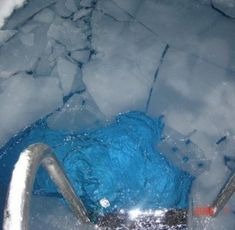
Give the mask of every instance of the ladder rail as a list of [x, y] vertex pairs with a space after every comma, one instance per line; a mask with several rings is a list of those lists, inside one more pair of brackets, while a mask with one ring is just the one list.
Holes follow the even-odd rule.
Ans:
[[51, 148], [44, 144], [39, 143], [31, 145], [27, 148], [21, 153], [13, 171], [9, 187], [6, 205], [4, 211], [4, 217], [3, 230], [29, 230], [29, 209], [33, 186], [37, 171], [40, 165], [47, 171], [52, 180], [57, 186], [70, 207], [73, 211], [75, 215], [80, 221], [83, 224], [91, 224], [86, 210], [81, 200], [76, 194], [74, 189], [71, 184], [62, 167], [56, 157]]

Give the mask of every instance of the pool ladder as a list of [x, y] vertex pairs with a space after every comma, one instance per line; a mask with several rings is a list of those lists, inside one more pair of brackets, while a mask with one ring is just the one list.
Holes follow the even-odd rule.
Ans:
[[80, 198], [76, 195], [75, 191], [65, 173], [63, 169], [52, 150], [49, 146], [42, 144], [33, 144], [23, 151], [20, 156], [16, 164], [14, 169], [9, 187], [7, 201], [6, 206], [4, 212], [4, 219], [3, 230], [29, 230], [29, 213], [30, 201], [34, 182], [36, 174], [40, 165], [41, 165], [45, 168], [52, 180], [58, 187], [61, 193], [73, 211], [75, 215], [82, 224], [91, 224], [86, 210]]
[[[36, 174], [41, 164], [48, 173], [52, 180], [58, 187], [61, 193], [76, 216], [81, 224], [87, 224], [92, 225], [87, 212], [80, 198], [76, 195], [75, 191], [51, 148], [47, 145], [38, 143], [31, 145], [21, 153], [13, 171], [11, 181], [9, 187], [6, 205], [4, 212], [4, 217], [3, 230], [29, 230], [29, 210], [32, 191]], [[212, 212], [210, 216], [214, 217], [221, 211], [231, 197], [235, 190], [235, 172], [234, 172], [218, 195], [210, 208]]]

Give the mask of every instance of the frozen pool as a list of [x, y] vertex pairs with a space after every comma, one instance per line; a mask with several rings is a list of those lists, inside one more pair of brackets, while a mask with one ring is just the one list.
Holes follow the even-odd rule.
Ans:
[[[191, 194], [194, 206], [206, 206], [212, 202], [226, 179], [235, 168], [235, 126], [233, 121], [235, 116], [235, 80], [235, 4], [233, 0], [97, 0], [32, 0], [22, 8], [18, 10], [7, 20], [0, 33], [0, 145], [4, 147], [6, 143], [11, 144], [19, 137], [11, 138], [29, 127], [40, 119], [45, 119], [48, 127], [56, 132], [62, 130], [78, 132], [103, 126], [107, 121], [112, 121], [118, 114], [133, 110], [145, 112], [153, 118], [164, 115], [165, 122], [169, 128], [170, 145], [162, 147], [169, 153], [168, 147], [175, 143], [180, 150], [187, 152], [180, 142], [181, 139], [190, 140], [196, 147], [188, 159], [201, 160], [211, 163], [202, 172], [198, 173], [194, 181]], [[50, 223], [56, 229], [61, 222], [71, 223], [72, 218], [66, 209], [57, 202], [56, 198], [52, 198], [52, 208], [42, 207], [40, 199], [46, 198], [36, 198], [35, 205], [34, 226], [38, 226], [36, 220], [43, 219], [46, 224]], [[228, 212], [224, 213], [213, 219], [192, 219], [190, 225], [194, 229], [234, 229], [235, 198], [233, 197], [227, 205]], [[8, 151], [1, 151], [0, 185], [1, 207], [3, 207], [4, 194], [6, 190], [5, 180], [7, 176], [3, 167], [9, 167], [4, 162], [14, 162], [17, 157], [8, 155]], [[0, 16], [5, 15], [7, 2], [0, 0]], [[193, 162], [188, 162], [186, 170], [192, 170]], [[56, 217], [54, 207], [58, 207], [60, 218]], [[50, 214], [46, 215], [45, 210], [51, 209]], [[180, 161], [176, 164], [183, 166]], [[76, 225], [70, 224], [72, 229]]]

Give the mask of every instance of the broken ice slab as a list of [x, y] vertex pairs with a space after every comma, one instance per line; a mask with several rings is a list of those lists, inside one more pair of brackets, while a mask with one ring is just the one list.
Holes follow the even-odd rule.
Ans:
[[100, 111], [90, 95], [86, 92], [85, 92], [81, 94], [76, 94], [69, 99], [64, 105], [62, 109], [60, 111], [56, 112], [51, 116], [48, 119], [48, 126], [53, 129], [57, 130], [76, 131], [81, 131], [97, 127], [98, 126], [105, 122], [105, 117]]
[[87, 15], [91, 12], [91, 9], [87, 9], [83, 8], [81, 9], [79, 9], [73, 16], [73, 21], [76, 21]]
[[213, 157], [214, 147], [216, 142], [220, 136], [230, 130], [233, 134], [235, 131], [235, 125], [233, 121], [235, 116], [235, 110], [234, 103], [235, 93], [234, 89], [235, 85], [234, 80], [235, 74], [225, 70], [192, 55], [170, 48], [167, 53], [158, 75], [158, 78], [153, 91], [149, 106], [149, 114], [156, 116], [163, 113], [166, 119], [166, 123], [171, 127], [185, 135], [195, 129], [198, 131], [191, 137], [194, 142], [204, 150], [209, 160]]
[[174, 163], [176, 165], [183, 170], [188, 172], [192, 175], [197, 176], [204, 172], [209, 170], [211, 161], [207, 159], [203, 151], [196, 145], [190, 140], [190, 137], [184, 136], [175, 130], [171, 128], [167, 125], [164, 130], [162, 142], [158, 145], [159, 150], [167, 157], [167, 159]]
[[86, 35], [82, 32], [82, 30], [78, 28], [69, 21], [67, 20], [61, 20], [63, 21], [59, 21], [59, 23], [55, 23], [51, 24], [47, 34], [49, 38], [52, 38], [66, 46], [67, 50], [73, 50], [82, 49], [86, 47], [87, 43], [87, 39]]
[[[92, 44], [97, 53], [83, 68], [84, 81], [87, 87], [88, 92], [91, 94], [101, 111], [107, 116], [111, 117], [121, 112], [124, 112], [128, 110], [137, 110], [144, 111], [156, 70], [166, 45], [158, 40], [153, 34], [137, 23], [118, 22], [107, 16], [97, 11], [94, 11], [92, 19], [92, 29], [93, 37]], [[123, 39], [119, 39], [121, 35]]]
[[83, 64], [88, 62], [90, 55], [90, 50], [79, 50], [71, 52], [71, 57], [75, 60], [80, 63], [84, 63]]
[[23, 44], [27, 46], [33, 46], [34, 44], [34, 33], [29, 33], [27, 34], [20, 34], [20, 39], [22, 43]]
[[6, 22], [6, 23], [3, 28], [10, 29], [14, 29], [26, 22], [26, 21], [38, 12], [43, 9], [51, 5], [57, 1], [55, 0], [39, 0], [41, 1], [35, 0], [30, 0], [23, 8], [19, 9], [13, 13], [13, 14]]
[[159, 37], [161, 39], [165, 41], [171, 46], [200, 57], [219, 66], [235, 71], [235, 25], [234, 20], [225, 17], [211, 7], [204, 4], [200, 4], [198, 1], [178, 0], [179, 1], [171, 0], [149, 1], [121, 0], [114, 0], [114, 2], [124, 10], [131, 14], [133, 18], [143, 24]]
[[51, 23], [53, 20], [55, 16], [55, 14], [51, 9], [47, 8], [44, 9], [35, 15], [33, 19], [34, 21], [44, 23]]
[[67, 8], [66, 9], [65, 2], [64, 0], [58, 0], [53, 8], [58, 15], [62, 17], [67, 18], [72, 15], [73, 12], [71, 11]]
[[80, 91], [85, 89], [85, 86], [82, 80], [82, 72], [79, 66], [66, 58], [62, 57], [59, 57], [57, 61], [57, 71], [60, 81], [64, 96], [65, 96], [76, 91]]
[[233, 0], [212, 0], [212, 5], [217, 9], [226, 15], [232, 18], [235, 18], [235, 1]]
[[58, 57], [65, 54], [66, 52], [66, 47], [64, 45], [53, 40], [48, 42], [48, 51], [49, 57], [48, 55], [48, 60], [51, 62], [55, 61]]
[[107, 0], [101, 0], [103, 1], [98, 1], [97, 4], [96, 9], [99, 10], [107, 15], [110, 15], [108, 16], [113, 17], [114, 20], [122, 21], [126, 21], [133, 22], [135, 19], [130, 15], [122, 9], [116, 5], [117, 4], [113, 1]]
[[0, 47], [7, 41], [13, 37], [17, 32], [17, 30], [0, 30]]
[[41, 56], [38, 60], [36, 64], [36, 66], [34, 72], [34, 77], [43, 76], [48, 76], [50, 75], [55, 64], [55, 62], [51, 62], [49, 61], [47, 56]]
[[91, 7], [92, 6], [94, 1], [92, 0], [81, 0], [80, 2], [80, 6], [85, 7]]
[[36, 79], [31, 76], [24, 74], [19, 74], [1, 83], [2, 91], [0, 95], [1, 100], [0, 121], [1, 126], [0, 133], [0, 146], [5, 143], [8, 139], [14, 135], [19, 131], [38, 119], [42, 116], [44, 116], [52, 111], [62, 105], [62, 95], [61, 91], [59, 87], [58, 79], [54, 78], [38, 78]]
[[73, 0], [65, 0], [65, 7], [72, 12], [76, 12], [77, 10], [77, 6], [75, 1]]
[[19, 33], [16, 35], [0, 48], [1, 49], [0, 54], [0, 73], [1, 71], [0, 78], [7, 78], [12, 75], [21, 71], [30, 71], [32, 70], [40, 55], [44, 50], [47, 44], [47, 40], [46, 33], [49, 27], [45, 25], [42, 25], [33, 30], [33, 34], [30, 35], [28, 34]]

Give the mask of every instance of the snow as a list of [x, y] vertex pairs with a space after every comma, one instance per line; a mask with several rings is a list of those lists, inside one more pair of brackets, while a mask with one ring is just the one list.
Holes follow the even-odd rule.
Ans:
[[16, 9], [20, 7], [23, 6], [26, 1], [24, 0], [10, 0], [12, 1], [6, 0], [1, 0], [0, 3], [1, 4], [0, 11], [0, 28], [4, 25], [5, 21], [5, 19], [11, 15], [15, 8]]

